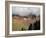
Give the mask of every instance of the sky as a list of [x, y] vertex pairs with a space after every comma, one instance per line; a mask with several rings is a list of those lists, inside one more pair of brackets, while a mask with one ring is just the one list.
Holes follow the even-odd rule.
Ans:
[[31, 14], [34, 15], [39, 16], [40, 14], [40, 8], [36, 7], [12, 7], [12, 14], [22, 16], [27, 16]]

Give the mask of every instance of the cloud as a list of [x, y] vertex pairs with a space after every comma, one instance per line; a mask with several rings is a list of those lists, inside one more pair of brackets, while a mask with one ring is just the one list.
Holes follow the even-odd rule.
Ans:
[[17, 15], [23, 16], [27, 16], [31, 14], [33, 14], [37, 16], [40, 14], [40, 8], [36, 7], [12, 7], [12, 14]]

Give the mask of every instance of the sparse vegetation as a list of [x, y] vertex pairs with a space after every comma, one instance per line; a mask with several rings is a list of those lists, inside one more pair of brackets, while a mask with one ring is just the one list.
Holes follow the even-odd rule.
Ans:
[[[19, 17], [19, 16], [15, 16], [12, 18], [12, 29], [13, 31], [24, 31], [25, 30], [26, 31], [26, 30], [29, 30], [29, 26], [30, 26], [30, 24], [32, 24], [33, 22], [32, 22], [34, 20], [34, 18], [36, 18], [36, 17], [33, 17], [33, 20], [32, 17]], [[27, 20], [24, 20], [24, 18], [26, 18]], [[29, 19], [30, 18], [30, 19]], [[36, 19], [35, 20], [36, 20]]]

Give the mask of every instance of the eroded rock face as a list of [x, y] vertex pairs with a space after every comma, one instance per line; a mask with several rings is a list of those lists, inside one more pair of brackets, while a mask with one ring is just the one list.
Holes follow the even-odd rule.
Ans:
[[37, 21], [34, 23], [32, 24], [34, 25], [30, 24], [28, 30], [40, 30], [40, 21], [41, 20]]

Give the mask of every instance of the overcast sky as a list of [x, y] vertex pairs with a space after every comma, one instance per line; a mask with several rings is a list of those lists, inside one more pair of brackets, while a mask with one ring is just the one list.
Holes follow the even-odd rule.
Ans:
[[31, 14], [38, 16], [40, 13], [40, 8], [36, 7], [12, 7], [12, 14], [17, 15], [23, 16], [27, 16]]

